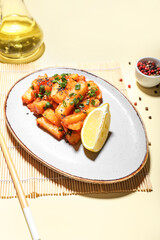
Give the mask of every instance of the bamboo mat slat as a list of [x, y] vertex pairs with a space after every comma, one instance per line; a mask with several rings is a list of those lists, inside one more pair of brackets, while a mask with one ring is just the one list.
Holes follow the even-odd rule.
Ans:
[[[148, 162], [145, 166], [137, 175], [125, 181], [119, 183], [105, 184], [96, 184], [80, 182], [61, 175], [46, 167], [32, 157], [19, 145], [7, 128], [4, 119], [4, 112], [3, 108], [5, 99], [8, 92], [14, 83], [24, 76], [34, 71], [42, 68], [49, 67], [39, 62], [35, 62], [33, 63], [16, 65], [8, 64], [0, 64], [0, 129], [4, 137], [12, 157], [26, 195], [29, 198], [35, 198], [40, 196], [55, 195], [70, 195], [90, 193], [102, 193], [125, 192], [132, 192], [141, 191], [148, 192], [152, 191], [152, 186], [150, 180]], [[113, 62], [115, 63], [101, 64], [77, 64], [65, 66], [65, 67], [69, 67], [81, 69], [88, 71], [105, 79], [118, 88], [121, 92], [127, 96], [127, 90], [124, 81], [119, 81], [119, 79], [123, 79], [119, 63]], [[1, 149], [0, 150], [0, 198], [12, 198], [16, 197], [16, 193]], [[57, 66], [53, 65], [51, 66], [55, 67]]]

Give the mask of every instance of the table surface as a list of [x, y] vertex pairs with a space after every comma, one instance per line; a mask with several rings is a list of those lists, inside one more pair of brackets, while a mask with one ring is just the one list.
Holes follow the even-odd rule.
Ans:
[[[32, 16], [35, 18], [42, 28], [44, 33], [44, 40], [46, 47], [45, 52], [41, 59], [45, 63], [52, 64], [93, 63], [103, 63], [113, 61], [118, 61], [121, 65], [124, 78], [126, 85], [131, 84], [132, 88], [128, 88], [128, 95], [132, 102], [137, 102], [137, 109], [140, 113], [146, 126], [149, 140], [151, 142], [149, 158], [150, 158], [150, 175], [153, 187], [153, 191], [149, 193], [140, 192], [132, 193], [94, 194], [79, 196], [43, 197], [28, 200], [41, 239], [49, 240], [56, 239], [74, 239], [78, 240], [85, 239], [108, 239], [113, 240], [118, 239], [123, 240], [134, 239], [148, 240], [152, 239], [156, 240], [160, 239], [159, 223], [160, 219], [160, 149], [159, 145], [160, 127], [160, 89], [156, 95], [153, 89], [146, 90], [138, 87], [135, 81], [134, 69], [137, 59], [146, 56], [151, 56], [160, 58], [160, 33], [158, 27], [159, 17], [160, 1], [156, 0], [143, 0], [139, 1], [115, 0], [83, 0], [53, 1], [47, 0], [43, 1], [33, 0], [27, 0], [26, 4]], [[18, 199], [0, 199], [0, 239], [6, 239], [27, 240], [31, 239]], [[143, 101], [138, 101], [139, 95]], [[144, 110], [147, 105], [149, 111]], [[147, 118], [150, 115], [152, 119]]]

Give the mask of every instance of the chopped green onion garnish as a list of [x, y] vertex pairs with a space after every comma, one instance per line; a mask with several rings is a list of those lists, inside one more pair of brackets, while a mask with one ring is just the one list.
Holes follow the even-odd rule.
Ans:
[[64, 77], [71, 74], [66, 73], [62, 73], [61, 76]]
[[80, 112], [80, 109], [75, 109], [75, 113], [76, 113]]
[[49, 103], [51, 102], [46, 102], [46, 104], [44, 108], [44, 109], [51, 108], [53, 106]]
[[38, 94], [38, 97], [41, 98], [44, 96], [42, 94]]
[[52, 80], [52, 83], [57, 83], [58, 80], [54, 80], [56, 79]]
[[62, 73], [61, 76], [64, 77], [68, 74], [65, 73]]
[[67, 107], [67, 105], [65, 101], [63, 99], [63, 106], [66, 107]]
[[59, 87], [65, 88], [66, 86], [66, 82], [59, 82], [57, 83], [61, 86]]
[[70, 92], [69, 97], [77, 95], [78, 94], [72, 93], [71, 94]]
[[50, 96], [51, 92], [52, 91], [45, 91], [44, 95], [49, 96]]
[[79, 100], [82, 101], [83, 99], [83, 97], [80, 93], [80, 97]]
[[81, 87], [81, 86], [78, 82], [75, 86], [75, 90], [79, 90]]
[[34, 87], [32, 83], [31, 85], [31, 89], [34, 90]]
[[54, 74], [53, 77], [57, 77], [58, 75], [59, 74]]
[[44, 85], [40, 85], [39, 91], [41, 92], [39, 93], [43, 93], [45, 89]]
[[75, 98], [74, 98], [70, 104], [70, 105], [74, 105], [72, 104], [77, 105], [79, 103], [79, 99]]
[[79, 104], [79, 107], [82, 108], [84, 107], [84, 104]]
[[77, 105], [79, 103], [79, 99], [75, 98], [73, 100], [74, 105]]
[[86, 101], [86, 105], [89, 105], [90, 101], [89, 99]]
[[91, 102], [92, 105], [95, 106], [95, 100], [92, 99]]
[[67, 83], [67, 80], [63, 75], [62, 80], [62, 81]]
[[56, 79], [58, 82], [59, 78], [60, 77], [55, 77], [55, 81]]
[[88, 95], [91, 97], [96, 96], [95, 92], [99, 90], [98, 89], [94, 87], [92, 87], [90, 91], [89, 90]]

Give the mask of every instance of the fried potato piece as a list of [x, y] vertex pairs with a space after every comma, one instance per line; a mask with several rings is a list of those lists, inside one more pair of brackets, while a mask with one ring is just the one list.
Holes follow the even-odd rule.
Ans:
[[72, 74], [68, 77], [78, 82], [81, 81], [85, 81], [85, 76], [81, 75], [80, 76], [77, 74]]
[[72, 79], [77, 80], [79, 76], [77, 75], [79, 74], [71, 74], [69, 77]]
[[80, 130], [83, 126], [84, 121], [79, 121], [79, 122], [68, 125], [68, 129], [75, 130]]
[[50, 121], [50, 122], [59, 127], [60, 125], [61, 127], [61, 120], [60, 122], [59, 117], [58, 119], [53, 109], [49, 108], [45, 110], [43, 114], [44, 117]]
[[68, 127], [68, 125], [74, 124], [80, 121], [82, 121], [86, 118], [86, 114], [82, 112], [78, 113], [76, 113], [66, 116], [63, 120], [62, 118], [62, 123], [67, 129]]
[[55, 83], [52, 88], [51, 95], [52, 98], [57, 104], [62, 103], [62, 102], [66, 97], [67, 96], [69, 91], [70, 91], [75, 87], [76, 83], [74, 80], [71, 79], [70, 78], [66, 84], [66, 87], [64, 88], [60, 87], [59, 83]]
[[38, 97], [33, 103], [27, 105], [27, 107], [31, 110], [29, 111], [34, 112], [35, 115], [43, 114], [45, 110], [46, 103], [48, 103], [48, 102], [44, 100], [40, 100]]
[[23, 104], [27, 104], [26, 105], [32, 102], [33, 102], [33, 101], [35, 98], [35, 93], [34, 95], [35, 92], [30, 86], [24, 94], [23, 93], [22, 100]]
[[53, 135], [56, 139], [61, 140], [63, 137], [64, 133], [63, 131], [59, 131], [59, 127], [55, 125], [53, 125], [50, 121], [43, 117], [39, 117], [41, 118], [37, 118], [37, 125], [42, 128], [44, 129]]
[[58, 104], [62, 102], [65, 98], [67, 94], [67, 91], [64, 89], [60, 88], [59, 84], [57, 83], [55, 83], [52, 88], [51, 95], [52, 99]]
[[87, 114], [82, 112], [78, 113], [75, 113], [67, 116], [63, 119], [62, 119], [61, 123], [63, 127], [68, 129], [75, 130], [80, 130], [82, 128], [85, 117], [86, 119]]
[[88, 85], [88, 96], [97, 98], [97, 99], [101, 100], [102, 98], [102, 93], [99, 87], [94, 81], [90, 80], [91, 81], [87, 81]]
[[33, 112], [35, 111], [35, 103], [40, 101], [41, 99], [40, 98], [36, 98], [33, 102], [28, 104], [27, 106], [30, 111]]
[[52, 84], [53, 86], [52, 79], [54, 78], [48, 78], [47, 74], [43, 75], [45, 76], [38, 76], [38, 78], [33, 80], [32, 83], [32, 85], [33, 89], [37, 92], [35, 93], [39, 93], [40, 91], [40, 86], [44, 86], [44, 91], [51, 91], [52, 89]]
[[68, 95], [63, 102], [59, 104], [55, 111], [56, 114], [59, 119], [63, 119], [66, 116], [70, 114], [74, 108], [76, 104], [78, 104], [82, 96], [83, 97], [84, 97], [88, 90], [88, 87], [87, 82], [83, 81], [82, 81], [78, 83], [79, 88], [77, 88], [76, 89], [77, 83], [74, 89], [70, 91]]

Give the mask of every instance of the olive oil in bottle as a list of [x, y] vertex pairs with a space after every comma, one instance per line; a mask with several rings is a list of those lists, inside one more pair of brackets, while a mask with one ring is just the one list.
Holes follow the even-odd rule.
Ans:
[[[26, 61], [28, 62], [27, 59], [34, 60], [32, 56], [36, 57], [35, 56], [42, 47], [43, 39], [43, 33], [39, 26], [33, 18], [28, 14], [24, 14], [24, 11], [20, 12], [18, 8], [18, 14], [16, 12], [8, 12], [12, 14], [7, 15], [2, 13], [2, 21], [0, 27], [0, 58], [6, 59], [6, 62], [9, 62], [9, 59], [13, 61], [13, 62], [18, 63], [18, 62], [22, 63]], [[23, 4], [24, 4], [22, 0], [21, 5]], [[15, 2], [12, 0], [12, 4]], [[23, 5], [23, 11], [25, 6]], [[18, 2], [17, 0], [15, 1]]]

